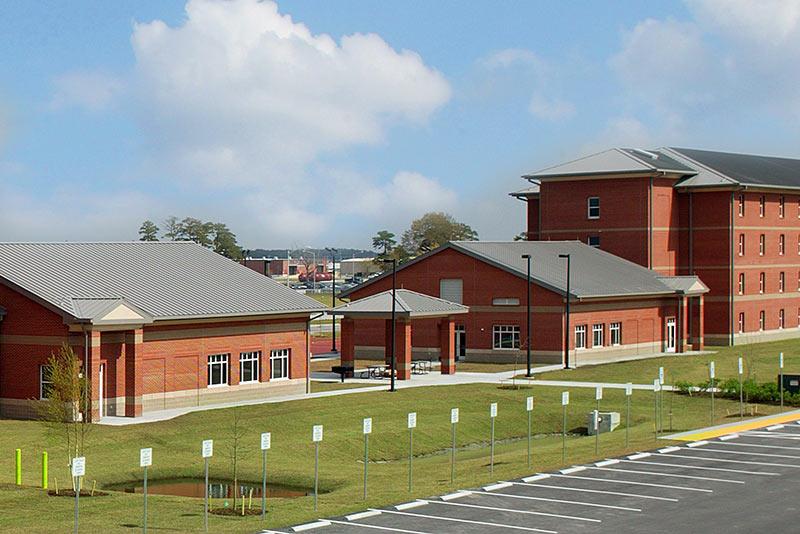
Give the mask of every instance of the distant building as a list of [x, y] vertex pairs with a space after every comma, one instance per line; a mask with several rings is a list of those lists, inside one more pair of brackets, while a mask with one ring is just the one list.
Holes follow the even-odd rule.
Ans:
[[[252, 258], [248, 257], [240, 262], [247, 267], [257, 272], [271, 276], [292, 276], [305, 275], [307, 270], [314, 272], [315, 268], [313, 260], [309, 261], [299, 258]], [[318, 258], [316, 264], [316, 272], [321, 273], [327, 273], [329, 264], [324, 258]]]
[[337, 266], [337, 271], [344, 277], [350, 276], [351, 277], [365, 277], [379, 272], [383, 270], [381, 266], [376, 263], [374, 258], [349, 258], [347, 259], [342, 259]]

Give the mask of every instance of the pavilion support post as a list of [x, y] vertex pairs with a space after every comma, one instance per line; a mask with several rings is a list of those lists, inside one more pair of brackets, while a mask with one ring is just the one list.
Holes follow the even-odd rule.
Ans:
[[441, 318], [439, 325], [440, 347], [440, 366], [441, 374], [455, 374], [456, 367], [455, 360], [455, 322], [451, 317]]
[[348, 317], [342, 317], [340, 325], [341, 330], [340, 337], [340, 363], [342, 367], [349, 368], [348, 376], [352, 376], [355, 364], [355, 338], [354, 333], [355, 327], [355, 323], [353, 319]]
[[411, 321], [408, 319], [397, 319], [395, 339], [395, 345], [397, 369], [397, 380], [409, 380], [411, 377], [412, 343], [412, 332]]

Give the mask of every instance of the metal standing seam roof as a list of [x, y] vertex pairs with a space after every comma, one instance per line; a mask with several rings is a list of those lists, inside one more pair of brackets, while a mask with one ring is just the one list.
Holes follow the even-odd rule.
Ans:
[[192, 242], [136, 242], [4, 243], [0, 243], [0, 281], [27, 292], [53, 309], [74, 319], [92, 319], [110, 310], [113, 305], [123, 302], [157, 320], [193, 318], [207, 318], [314, 312], [325, 311], [326, 307], [314, 300], [280, 284], [271, 279]]
[[662, 172], [691, 175], [697, 173], [695, 169], [658, 150], [647, 150], [628, 148], [612, 148], [607, 150], [564, 163], [549, 167], [524, 176], [527, 180], [573, 176], [603, 174], [618, 174]]
[[[401, 316], [418, 317], [428, 317], [467, 313], [469, 308], [463, 305], [406, 289], [396, 289], [396, 314]], [[392, 308], [392, 291], [388, 290], [334, 308], [333, 313], [337, 315], [384, 315], [391, 314]]]
[[759, 187], [794, 188], [800, 188], [800, 159], [724, 152], [694, 149], [672, 147], [662, 150], [674, 156], [685, 158], [688, 164], [704, 170], [707, 174], [678, 184], [685, 187], [697, 187], [718, 185], [713, 181], [713, 177], [722, 178], [729, 184]]

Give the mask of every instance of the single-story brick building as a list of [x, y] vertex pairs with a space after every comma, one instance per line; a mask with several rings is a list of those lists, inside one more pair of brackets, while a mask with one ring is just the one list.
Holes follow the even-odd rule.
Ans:
[[[468, 306], [470, 312], [455, 317], [455, 351], [458, 358], [470, 361], [524, 361], [527, 339], [527, 261], [522, 255], [531, 255], [531, 348], [534, 362], [562, 362], [566, 336], [569, 340], [569, 351], [580, 358], [598, 354], [638, 354], [700, 350], [703, 346], [703, 296], [709, 289], [695, 276], [664, 276], [634, 263], [576, 241], [461, 242], [449, 243], [398, 267], [396, 286]], [[385, 358], [385, 327], [382, 319], [355, 318], [352, 324], [355, 358]], [[414, 325], [411, 343], [415, 357], [440, 357], [440, 320], [422, 318]], [[391, 273], [385, 273], [344, 293], [343, 297], [356, 301], [388, 290], [392, 284]], [[571, 265], [569, 299], [571, 305], [569, 335], [565, 336], [567, 286], [565, 257], [568, 253]]]
[[108, 243], [0, 243], [0, 415], [8, 417], [33, 417], [37, 400], [47, 395], [47, 359], [65, 343], [71, 346], [91, 378], [93, 420], [109, 415], [136, 417], [147, 411], [306, 392], [309, 348], [308, 327], [311, 316], [326, 309], [321, 304], [243, 266], [190, 242], [116, 242]]

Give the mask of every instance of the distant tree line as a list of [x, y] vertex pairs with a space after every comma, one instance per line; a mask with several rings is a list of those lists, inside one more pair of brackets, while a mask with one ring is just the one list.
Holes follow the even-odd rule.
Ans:
[[468, 225], [455, 220], [451, 215], [441, 212], [430, 212], [413, 221], [408, 229], [404, 231], [398, 244], [395, 234], [387, 230], [381, 230], [373, 237], [372, 242], [373, 247], [378, 253], [375, 261], [379, 263], [384, 260], [393, 258], [401, 263], [437, 248], [451, 241], [474, 241], [478, 239], [478, 233]]
[[235, 235], [224, 223], [212, 222], [206, 222], [190, 217], [179, 219], [173, 215], [165, 219], [162, 224], [163, 230], [151, 220], [144, 221], [139, 229], [139, 241], [159, 241], [159, 234], [162, 239], [170, 241], [192, 241], [200, 245], [213, 250], [219, 254], [237, 261], [243, 259], [243, 253]]

